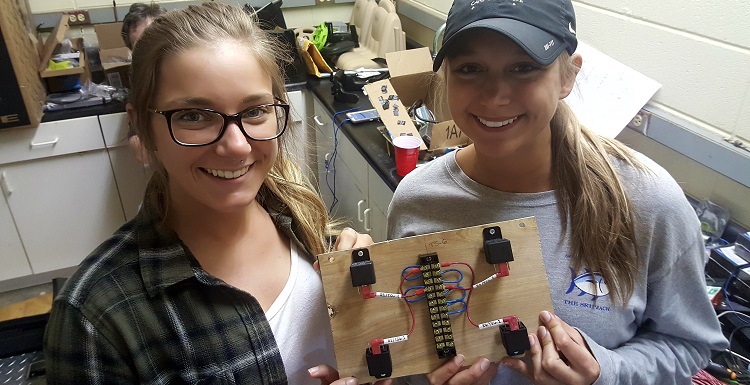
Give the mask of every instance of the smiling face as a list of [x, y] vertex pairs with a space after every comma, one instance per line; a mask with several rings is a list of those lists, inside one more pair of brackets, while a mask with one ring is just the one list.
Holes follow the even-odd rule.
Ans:
[[559, 60], [544, 68], [535, 62], [513, 41], [501, 34], [487, 30], [479, 30], [464, 37], [466, 44], [454, 50], [447, 58], [447, 88], [449, 108], [453, 119], [460, 129], [473, 140], [476, 153], [483, 158], [496, 158], [542, 156], [548, 157], [550, 152], [550, 123], [560, 99], [568, 95], [574, 83], [574, 78], [562, 81]]
[[[249, 141], [235, 122], [230, 123], [219, 141], [210, 145], [199, 147], [183, 147], [174, 142], [170, 135], [165, 117], [159, 114], [151, 113], [151, 122], [157, 159], [164, 168], [169, 178], [169, 189], [172, 206], [178, 210], [199, 210], [204, 208], [220, 212], [235, 212], [251, 204], [278, 155], [278, 140], [262, 141]], [[223, 41], [209, 47], [200, 46], [165, 58], [159, 69], [157, 91], [151, 107], [161, 111], [185, 108], [208, 108], [227, 114], [235, 114], [250, 107], [274, 102], [271, 78], [263, 70], [253, 54], [244, 49], [238, 49], [243, 43], [232, 41]]]

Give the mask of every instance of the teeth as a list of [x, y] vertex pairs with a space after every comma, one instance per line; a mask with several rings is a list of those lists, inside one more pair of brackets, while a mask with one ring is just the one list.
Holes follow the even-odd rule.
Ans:
[[513, 122], [519, 118], [515, 117], [507, 120], [496, 122], [498, 121], [491, 121], [487, 120], [477, 117], [480, 122], [485, 125], [489, 127], [495, 128], [504, 126]]
[[220, 170], [209, 169], [205, 169], [206, 171], [216, 177], [227, 179], [234, 179], [246, 174], [249, 169], [249, 166], [246, 166], [241, 169], [236, 171]]

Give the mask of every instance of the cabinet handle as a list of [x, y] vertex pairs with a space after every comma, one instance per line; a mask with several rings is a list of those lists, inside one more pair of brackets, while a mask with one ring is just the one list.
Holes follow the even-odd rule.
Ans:
[[7, 196], [10, 196], [13, 190], [10, 187], [7, 180], [6, 172], [4, 170], [0, 176], [0, 186]]
[[372, 230], [370, 222], [370, 213], [371, 209], [369, 208], [368, 208], [364, 210], [364, 228], [366, 232], [371, 232]]
[[58, 142], [59, 138], [56, 137], [56, 138], [50, 141], [37, 143], [31, 143], [31, 148], [34, 148], [46, 146], [53, 146]]
[[325, 126], [325, 124], [319, 120], [319, 118], [316, 114], [313, 118], [316, 124], [320, 126]]
[[358, 218], [357, 218], [359, 222], [363, 222], [362, 212], [363, 214], [362, 205], [367, 202], [364, 200], [360, 200], [357, 204], [357, 210]]

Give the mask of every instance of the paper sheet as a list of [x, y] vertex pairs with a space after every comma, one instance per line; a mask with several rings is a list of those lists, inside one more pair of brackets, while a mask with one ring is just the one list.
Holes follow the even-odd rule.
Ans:
[[594, 131], [604, 136], [613, 138], [621, 132], [638, 112], [651, 98], [662, 85], [579, 40], [577, 51], [583, 58], [583, 66], [576, 79], [576, 85], [571, 93], [565, 100], [583, 124]]

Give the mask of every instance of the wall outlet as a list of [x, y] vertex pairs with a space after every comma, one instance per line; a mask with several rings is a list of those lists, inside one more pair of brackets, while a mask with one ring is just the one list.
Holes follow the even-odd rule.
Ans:
[[86, 25], [91, 24], [91, 21], [88, 10], [75, 10], [71, 11], [65, 12], [68, 17], [68, 25], [72, 26], [77, 25]]

